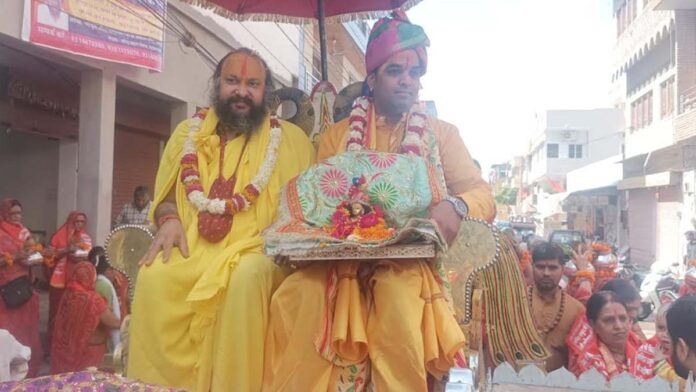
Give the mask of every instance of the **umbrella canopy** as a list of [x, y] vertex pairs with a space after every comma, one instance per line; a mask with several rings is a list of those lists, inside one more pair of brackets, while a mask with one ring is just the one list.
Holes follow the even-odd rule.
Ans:
[[317, 21], [319, 26], [322, 80], [328, 80], [328, 75], [325, 22], [343, 22], [358, 19], [368, 19], [380, 17], [389, 11], [399, 8], [408, 9], [422, 0], [182, 0], [188, 3], [212, 9], [217, 13], [228, 18], [240, 20], [269, 21], [284, 23], [305, 23]]
[[328, 21], [345, 21], [364, 18], [373, 18], [383, 16], [385, 12], [398, 8], [408, 9], [421, 0], [183, 0], [189, 3], [208, 8], [212, 8], [222, 15], [237, 19], [244, 19], [260, 21], [272, 21], [284, 23], [304, 23], [324, 19]]

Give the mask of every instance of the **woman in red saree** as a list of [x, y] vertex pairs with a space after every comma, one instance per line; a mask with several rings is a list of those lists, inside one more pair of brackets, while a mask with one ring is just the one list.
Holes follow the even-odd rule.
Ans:
[[95, 285], [97, 274], [94, 265], [88, 262], [80, 262], [71, 267], [71, 275], [54, 321], [54, 334], [51, 349], [51, 373], [56, 374], [83, 370], [88, 367], [99, 366], [107, 349], [107, 340], [110, 330], [120, 328], [120, 322], [108, 308], [106, 302], [95, 290]]
[[618, 298], [615, 293], [607, 291], [599, 291], [591, 296], [587, 301], [586, 314], [578, 316], [566, 340], [569, 350], [569, 370], [577, 376], [593, 368], [609, 379], [623, 372], [629, 372], [636, 375], [635, 357], [637, 349], [629, 338], [632, 323], [625, 306]]
[[88, 253], [92, 246], [92, 241], [90, 236], [86, 233], [85, 229], [87, 217], [84, 213], [77, 211], [73, 211], [69, 215], [66, 221], [53, 235], [50, 241], [49, 245], [53, 252], [55, 261], [54, 267], [48, 269], [47, 274], [50, 282], [49, 295], [48, 343], [50, 348], [52, 339], [53, 330], [55, 316], [65, 289], [66, 281], [66, 277], [70, 275], [70, 265], [77, 261], [86, 260]]
[[[22, 205], [15, 199], [3, 199], [0, 206], [0, 287], [19, 279], [25, 279], [30, 282], [30, 271], [25, 263], [24, 244], [30, 238], [30, 233], [21, 223]], [[31, 359], [29, 363], [28, 377], [35, 377], [43, 356], [39, 332], [39, 296], [34, 293], [27, 301], [19, 306], [11, 308], [7, 306], [4, 299], [0, 299], [0, 329], [8, 330], [19, 342], [31, 348]]]

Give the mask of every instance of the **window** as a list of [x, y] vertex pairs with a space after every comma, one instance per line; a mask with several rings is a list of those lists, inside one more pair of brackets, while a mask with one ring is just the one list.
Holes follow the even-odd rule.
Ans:
[[547, 145], [547, 158], [558, 158], [559, 154], [559, 145], [550, 143], [548, 144]]
[[661, 118], [669, 117], [674, 113], [675, 105], [675, 80], [673, 76], [666, 81], [661, 84], [661, 92], [660, 96], [661, 102], [660, 104], [661, 108]]
[[620, 36], [636, 18], [638, 13], [637, 4], [637, 0], [625, 0], [621, 6], [616, 10], [615, 16], [617, 24], [617, 36]]
[[569, 144], [568, 155], [569, 158], [577, 159], [581, 159], [583, 156], [583, 146], [580, 144]]
[[653, 103], [652, 90], [634, 101], [631, 105], [631, 124], [632, 130], [638, 130], [649, 126], [652, 122], [653, 117], [652, 108]]

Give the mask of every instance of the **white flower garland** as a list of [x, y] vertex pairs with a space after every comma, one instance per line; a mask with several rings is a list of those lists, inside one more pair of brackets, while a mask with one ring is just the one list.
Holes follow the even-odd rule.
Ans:
[[188, 135], [183, 147], [181, 162], [182, 167], [181, 180], [185, 187], [188, 199], [199, 212], [207, 212], [217, 215], [233, 215], [238, 212], [248, 210], [267, 185], [277, 162], [277, 153], [282, 137], [282, 130], [276, 114], [272, 115], [270, 119], [271, 128], [270, 133], [270, 139], [266, 148], [264, 160], [259, 170], [250, 183], [239, 193], [234, 194], [230, 199], [208, 198], [205, 194], [200, 181], [200, 175], [198, 168], [197, 152], [194, 137], [199, 130], [206, 115], [206, 111], [200, 111], [190, 120]]

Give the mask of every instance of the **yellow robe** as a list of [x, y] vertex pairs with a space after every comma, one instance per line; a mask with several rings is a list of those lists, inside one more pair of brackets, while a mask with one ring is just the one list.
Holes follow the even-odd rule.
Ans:
[[[263, 368], [263, 345], [268, 323], [268, 309], [271, 296], [287, 273], [263, 254], [260, 232], [275, 219], [280, 189], [286, 182], [313, 164], [315, 155], [312, 145], [302, 131], [291, 123], [281, 122], [282, 134], [276, 166], [267, 186], [250, 210], [235, 215], [231, 231], [221, 242], [213, 244], [199, 236], [197, 211], [188, 200], [179, 178], [181, 152], [189, 130], [188, 121], [184, 121], [176, 128], [165, 149], [157, 175], [153, 207], [159, 205], [174, 187], [178, 212], [187, 235], [190, 257], [185, 260], [175, 248], [166, 264], [159, 254], [151, 266], [141, 268], [136, 285], [130, 329], [129, 357], [127, 375], [132, 378], [168, 386], [200, 391], [258, 391], [261, 387]], [[242, 154], [235, 187], [236, 193], [249, 183], [263, 162], [270, 135], [268, 120], [261, 130], [253, 134], [245, 151], [243, 136], [226, 143], [223, 174], [226, 179], [232, 176], [238, 157]], [[214, 111], [210, 110], [196, 138], [201, 182], [207, 192], [218, 174], [220, 141], [214, 130], [218, 121]]]
[[[358, 263], [343, 261], [332, 267], [329, 263], [318, 263], [298, 271], [287, 278], [275, 293], [271, 303], [271, 318], [266, 344], [266, 365], [264, 371], [264, 391], [342, 391], [363, 386], [365, 381], [353, 365], [369, 357], [372, 368], [371, 379], [378, 391], [426, 391], [428, 372], [440, 378], [452, 366], [454, 354], [465, 344], [465, 338], [448, 307], [428, 263], [420, 260], [404, 263], [381, 262], [370, 280], [373, 304], [367, 307], [365, 295], [357, 285]], [[462, 197], [468, 204], [471, 216], [492, 220], [496, 212], [490, 188], [481, 177], [455, 127], [442, 121], [428, 119], [438, 141], [448, 192]], [[334, 365], [318, 353], [315, 343], [325, 321], [327, 278], [330, 268], [338, 268], [338, 289], [330, 337], [332, 349], [339, 354], [346, 366]], [[394, 152], [398, 150], [404, 131], [403, 121], [392, 130], [379, 118], [370, 130], [373, 150]], [[323, 160], [344, 150], [348, 123], [347, 119], [336, 124], [321, 136], [318, 159]]]

